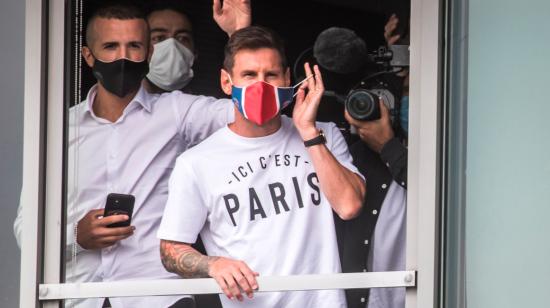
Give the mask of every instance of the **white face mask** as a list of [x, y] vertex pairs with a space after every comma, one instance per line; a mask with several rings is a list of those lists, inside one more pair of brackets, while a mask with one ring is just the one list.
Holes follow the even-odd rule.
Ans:
[[179, 90], [189, 83], [193, 76], [192, 66], [194, 61], [194, 56], [193, 52], [173, 38], [169, 38], [154, 45], [154, 49], [152, 57], [149, 64], [150, 68], [147, 77], [151, 82], [160, 88], [167, 91]]

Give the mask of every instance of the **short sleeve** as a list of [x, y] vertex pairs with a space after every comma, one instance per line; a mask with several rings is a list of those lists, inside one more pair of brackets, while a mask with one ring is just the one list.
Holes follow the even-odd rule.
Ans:
[[364, 180], [364, 176], [361, 174], [353, 163], [353, 160], [348, 148], [347, 144], [342, 134], [338, 128], [334, 123], [328, 122], [330, 123], [324, 123], [324, 130], [327, 137], [327, 145], [329, 149], [333, 155], [341, 165], [345, 167], [351, 171], [357, 174]]
[[185, 153], [177, 159], [176, 164], [169, 181], [169, 194], [168, 199], [157, 235], [159, 239], [169, 240], [186, 243], [195, 243], [197, 237], [205, 223], [208, 211], [205, 204], [197, 184], [197, 178], [191, 166], [185, 160]]

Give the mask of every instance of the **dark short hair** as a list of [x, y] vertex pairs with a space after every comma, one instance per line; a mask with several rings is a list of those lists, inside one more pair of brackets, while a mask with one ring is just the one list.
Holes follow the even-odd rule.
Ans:
[[90, 48], [94, 38], [93, 37], [91, 29], [94, 21], [99, 18], [112, 19], [124, 20], [137, 19], [143, 19], [145, 23], [147, 23], [143, 11], [136, 6], [129, 3], [124, 2], [122, 3], [112, 3], [106, 4], [100, 7], [92, 14], [88, 20], [86, 28], [86, 45]]
[[187, 13], [187, 7], [183, 4], [181, 0], [165, 0], [161, 1], [151, 1], [146, 8], [146, 17], [148, 18], [152, 13], [165, 10], [170, 10], [180, 14], [189, 20], [193, 24], [191, 17]]
[[283, 69], [287, 67], [287, 62], [283, 40], [273, 31], [267, 28], [259, 26], [251, 26], [249, 27], [243, 28], [233, 33], [225, 47], [224, 52], [224, 60], [223, 65], [224, 69], [230, 73], [234, 65], [234, 56], [241, 50], [246, 50], [244, 49], [255, 50], [265, 48], [275, 49], [279, 53], [281, 61], [281, 66]]

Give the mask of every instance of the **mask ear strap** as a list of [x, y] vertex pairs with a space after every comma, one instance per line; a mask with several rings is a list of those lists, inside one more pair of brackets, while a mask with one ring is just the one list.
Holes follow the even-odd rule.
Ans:
[[227, 72], [226, 73], [227, 75], [231, 84], [232, 86], [233, 84], [230, 74]]
[[306, 81], [315, 76], [315, 74], [312, 74], [305, 78], [294, 86], [292, 87], [295, 88], [299, 86]]
[[[293, 89], [294, 89], [299, 86], [306, 81], [311, 78], [315, 76], [315, 74], [312, 74], [305, 78], [294, 86], [293, 85]], [[298, 92], [294, 93], [293, 97], [294, 97], [298, 94], [296, 93]]]

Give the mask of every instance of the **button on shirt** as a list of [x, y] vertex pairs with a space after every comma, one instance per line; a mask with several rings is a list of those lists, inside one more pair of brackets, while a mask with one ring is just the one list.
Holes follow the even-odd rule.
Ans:
[[[96, 116], [92, 108], [97, 89], [95, 85], [90, 91], [86, 100], [70, 109], [68, 184], [67, 271], [67, 282], [81, 282], [162, 279], [180, 277], [166, 271], [161, 262], [159, 252], [159, 242], [156, 235], [168, 196], [168, 179], [178, 155], [201, 141], [215, 131], [233, 120], [233, 105], [230, 100], [217, 100], [213, 98], [185, 94], [178, 91], [153, 96], [141, 88], [125, 109], [121, 117], [114, 123]], [[107, 195], [112, 192], [135, 195], [135, 201], [132, 223], [136, 228], [133, 235], [108, 248], [100, 250], [83, 250], [74, 242], [74, 225], [90, 210], [103, 208]], [[182, 296], [173, 297], [111, 298], [112, 307], [167, 307]], [[75, 307], [101, 307], [102, 298], [82, 301], [74, 301], [68, 305], [76, 303]]]
[[[405, 270], [406, 253], [405, 255], [406, 235], [406, 190], [394, 181], [390, 185], [380, 211], [379, 216], [374, 232], [372, 243], [368, 259], [369, 268], [374, 272], [395, 271], [400, 271]], [[404, 287], [397, 288], [371, 288], [367, 308], [405, 308], [405, 295], [406, 291]]]

